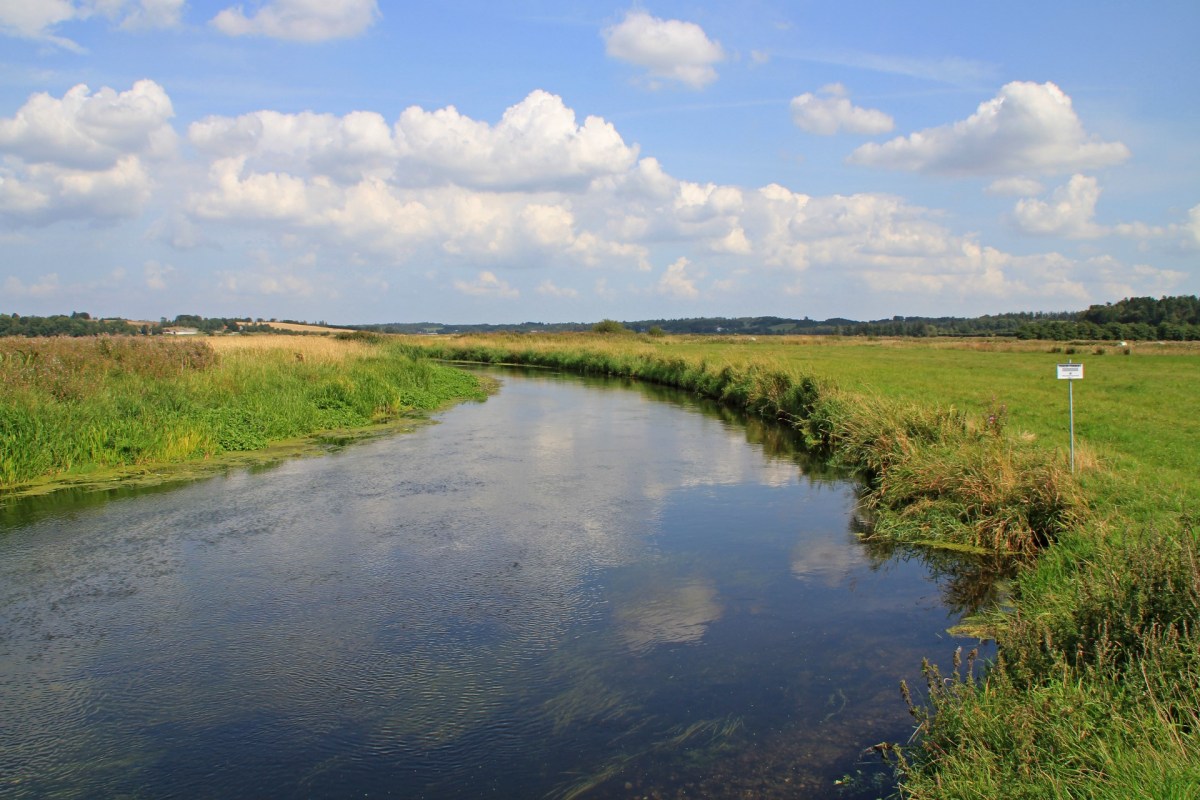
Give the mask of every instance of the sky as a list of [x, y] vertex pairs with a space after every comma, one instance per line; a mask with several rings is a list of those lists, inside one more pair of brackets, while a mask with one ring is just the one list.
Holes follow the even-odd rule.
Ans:
[[1073, 310], [1130, 296], [1200, 294], [1200, 3], [1190, 0], [971, 3], [944, 1], [679, 2], [271, 0], [0, 0], [0, 312], [43, 315], [76, 311], [141, 320], [191, 314], [355, 323], [388, 322], [508, 323], [758, 316], [864, 319]]

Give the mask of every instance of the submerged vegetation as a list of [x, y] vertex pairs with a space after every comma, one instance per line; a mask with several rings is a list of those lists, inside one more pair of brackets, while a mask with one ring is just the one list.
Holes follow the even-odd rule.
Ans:
[[949, 675], [927, 662], [924, 696], [903, 690], [919, 725], [912, 743], [881, 743], [879, 751], [897, 755], [901, 795], [913, 798], [1199, 797], [1200, 779], [1200, 541], [1193, 517], [1200, 491], [1194, 468], [1196, 425], [1190, 414], [1200, 383], [1193, 350], [1146, 350], [1155, 357], [1090, 359], [1087, 404], [1093, 422], [1083, 424], [1075, 473], [1067, 458], [1060, 395], [1051, 370], [1064, 348], [959, 345], [953, 348], [795, 339], [759, 344], [746, 339], [708, 340], [583, 334], [408, 339], [409, 352], [480, 362], [534, 364], [586, 373], [622, 375], [679, 387], [797, 426], [815, 451], [862, 474], [876, 543], [906, 542], [1011, 555], [1024, 565], [1012, 583], [1007, 609], [996, 608], [974, 626], [997, 639], [999, 658], [985, 667], [956, 651]]
[[160, 337], [101, 337], [81, 339], [0, 339], [0, 489], [10, 490], [23, 484], [109, 469], [203, 460], [233, 452], [261, 450], [269, 444], [333, 429], [358, 428], [432, 410], [456, 400], [483, 397], [477, 379], [463, 372], [415, 358], [388, 344], [289, 337], [253, 337], [203, 340]]

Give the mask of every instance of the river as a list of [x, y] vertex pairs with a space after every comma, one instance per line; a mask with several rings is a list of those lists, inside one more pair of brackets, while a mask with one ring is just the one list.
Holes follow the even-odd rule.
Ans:
[[657, 388], [532, 372], [503, 372], [498, 395], [441, 413], [438, 424], [332, 452], [155, 490], [9, 503], [0, 526], [0, 795], [15, 797], [534, 797], [876, 797], [888, 793], [892, 774], [862, 749], [879, 741], [906, 741], [914, 725], [898, 695], [900, 678], [919, 686], [922, 655], [946, 662], [959, 642], [945, 633], [962, 611], [922, 560], [873, 558], [856, 536], [854, 483], [807, 466], [789, 432]]

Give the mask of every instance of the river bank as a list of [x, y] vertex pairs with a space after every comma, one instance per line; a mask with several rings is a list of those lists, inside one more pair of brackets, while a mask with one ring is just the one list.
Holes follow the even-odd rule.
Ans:
[[382, 342], [280, 336], [178, 339], [115, 337], [80, 339], [0, 339], [0, 494], [43, 494], [61, 488], [104, 488], [112, 485], [178, 480], [200, 472], [317, 451], [330, 442], [416, 422], [449, 403], [486, 397], [486, 389], [475, 376], [413, 357]]
[[[824, 369], [799, 370], [800, 357], [779, 357], [780, 342], [761, 349], [737, 341], [721, 346], [708, 341], [582, 335], [549, 337], [513, 336], [407, 339], [410, 350], [449, 359], [541, 365], [585, 373], [622, 375], [683, 388], [757, 413], [788, 420], [803, 430], [812, 448], [861, 472], [867, 485], [865, 501], [876, 513], [874, 536], [1009, 552], [1028, 561], [1012, 587], [1012, 608], [994, 610], [983, 624], [998, 641], [999, 658], [983, 672], [956, 653], [946, 674], [927, 663], [925, 687], [903, 690], [918, 724], [915, 745], [883, 748], [898, 757], [902, 792], [907, 797], [1193, 797], [1200, 780], [1200, 551], [1192, 514], [1198, 494], [1188, 455], [1195, 450], [1185, 406], [1156, 406], [1179, 391], [1189, 395], [1198, 376], [1193, 363], [1183, 378], [1167, 362], [1159, 365], [1162, 380], [1142, 386], [1135, 381], [1144, 364], [1129, 360], [1134, 377], [1111, 381], [1100, 393], [1107, 402], [1124, 402], [1127, 414], [1098, 426], [1076, 474], [1059, 449], [1038, 441], [1037, 427], [1045, 428], [1045, 388], [997, 395], [995, 387], [1013, 387], [1013, 373], [1059, 356], [992, 361], [955, 353], [971, 366], [918, 401], [894, 388], [925, 384], [946, 362], [923, 355], [870, 360], [872, 392], [839, 386], [836, 347], [825, 351]], [[944, 404], [944, 395], [962, 396], [965, 388], [992, 396], [973, 413]], [[1148, 422], [1161, 427], [1154, 443], [1138, 441]], [[1166, 455], [1158, 465], [1138, 458], [1146, 452]], [[1147, 414], [1137, 400], [1165, 415]]]

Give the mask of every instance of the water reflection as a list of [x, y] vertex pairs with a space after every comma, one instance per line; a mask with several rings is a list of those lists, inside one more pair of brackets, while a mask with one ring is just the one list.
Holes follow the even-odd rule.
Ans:
[[238, 471], [179, 489], [116, 497], [109, 502], [12, 511], [0, 542], [0, 793], [24, 798], [48, 795], [327, 796], [392, 793], [433, 798], [511, 796], [828, 796], [833, 779], [855, 767], [863, 744], [907, 737], [911, 724], [895, 690], [901, 676], [914, 683], [921, 656], [937, 656], [955, 619], [922, 561], [862, 547], [853, 532], [854, 486], [832, 475], [798, 470], [805, 461], [792, 432], [652, 387], [612, 391], [543, 373], [513, 378], [487, 403], [454, 409], [435, 427], [257, 473]]

